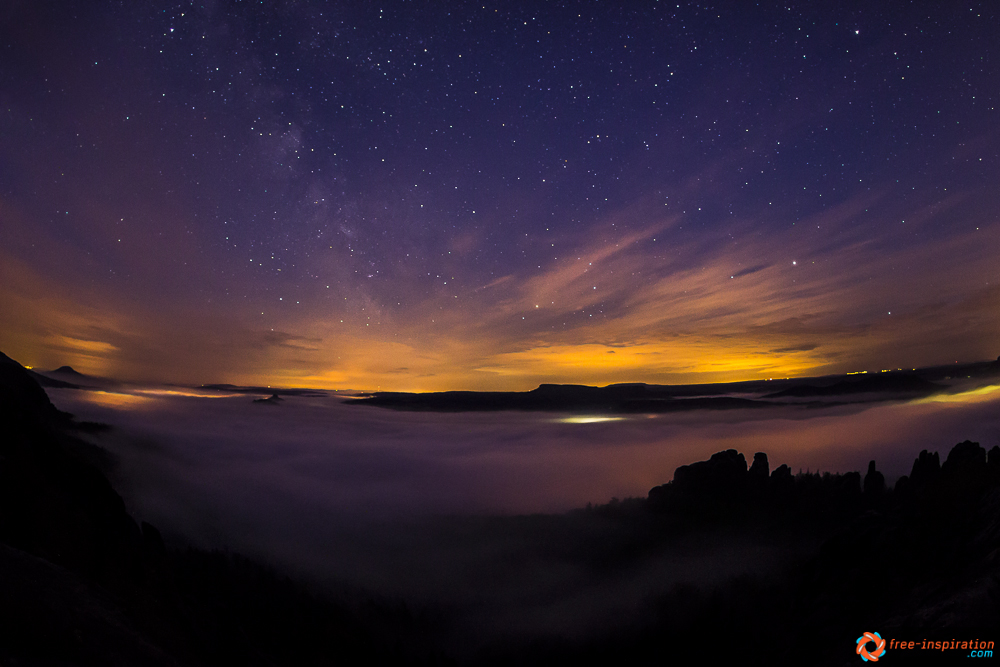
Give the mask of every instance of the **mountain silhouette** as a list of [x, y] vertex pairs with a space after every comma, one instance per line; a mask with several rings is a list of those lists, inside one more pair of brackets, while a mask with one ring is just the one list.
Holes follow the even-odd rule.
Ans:
[[70, 366], [65, 365], [51, 371], [51, 373], [55, 373], [63, 375], [73, 376], [81, 379], [86, 377], [88, 377], [78, 372]]

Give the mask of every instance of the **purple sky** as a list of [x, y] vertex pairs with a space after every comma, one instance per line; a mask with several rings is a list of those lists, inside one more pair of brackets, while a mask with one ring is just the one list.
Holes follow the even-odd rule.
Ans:
[[610, 3], [376, 5], [371, 3], [77, 2], [5, 2], [0, 17], [0, 349], [26, 364], [46, 368], [69, 364], [91, 374], [191, 383], [220, 382], [396, 389], [528, 389], [542, 382], [692, 382], [910, 367], [997, 357], [1000, 318], [998, 146], [996, 5], [982, 2], [745, 4]]

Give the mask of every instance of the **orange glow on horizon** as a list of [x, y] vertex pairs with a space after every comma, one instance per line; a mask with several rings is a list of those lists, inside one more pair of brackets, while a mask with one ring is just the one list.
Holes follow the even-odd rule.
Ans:
[[[1000, 286], [969, 284], [970, 277], [985, 274], [996, 260], [983, 233], [952, 237], [949, 252], [966, 260], [934, 271], [887, 271], [886, 264], [920, 267], [930, 264], [939, 246], [916, 246], [887, 260], [868, 241], [842, 239], [818, 261], [809, 251], [814, 239], [795, 228], [779, 246], [748, 233], [741, 245], [719, 243], [717, 250], [700, 250], [673, 233], [681, 217], [637, 224], [645, 210], [639, 205], [608, 219], [634, 231], [595, 240], [582, 234], [577, 247], [530, 276], [502, 275], [486, 283], [412, 294], [410, 303], [391, 308], [368, 298], [362, 310], [327, 310], [327, 300], [303, 306], [280, 320], [268, 319], [267, 310], [186, 310], [183, 306], [137, 303], [127, 295], [62, 284], [3, 251], [0, 278], [14, 288], [0, 293], [0, 350], [39, 369], [69, 365], [88, 375], [192, 385], [214, 383], [399, 391], [487, 390], [530, 390], [543, 383], [611, 384], [625, 382], [684, 384], [749, 380], [932, 365], [959, 358], [970, 361], [995, 358], [1000, 341]], [[848, 221], [879, 197], [873, 194], [856, 198], [805, 221], [825, 229]], [[881, 304], [894, 298], [891, 316]], [[894, 282], [872, 278], [889, 274]]]

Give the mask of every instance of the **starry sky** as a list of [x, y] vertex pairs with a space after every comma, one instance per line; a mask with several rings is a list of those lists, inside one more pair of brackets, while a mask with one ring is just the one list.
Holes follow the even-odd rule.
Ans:
[[542, 382], [709, 382], [907, 367], [995, 358], [1000, 352], [1000, 188], [998, 184], [1000, 7], [988, 2], [911, 3], [443, 2], [142, 2], [14, 0], [0, 8], [0, 350], [39, 369], [69, 364], [83, 372], [129, 379], [408, 390], [529, 389]]

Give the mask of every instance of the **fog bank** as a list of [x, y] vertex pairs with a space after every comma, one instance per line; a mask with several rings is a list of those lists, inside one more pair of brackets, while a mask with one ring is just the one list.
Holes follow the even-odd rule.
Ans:
[[135, 517], [156, 524], [173, 543], [237, 550], [316, 580], [467, 610], [466, 621], [515, 633], [549, 631], [572, 634], [635, 613], [650, 594], [686, 579], [703, 582], [752, 570], [759, 573], [781, 562], [782, 556], [748, 536], [732, 539], [723, 550], [712, 544], [686, 545], [685, 550], [652, 554], [633, 568], [600, 576], [559, 553], [617, 539], [618, 526], [595, 519], [559, 524], [543, 517], [501, 520], [489, 516], [560, 512], [617, 498], [644, 497], [650, 488], [671, 479], [675, 468], [731, 447], [747, 454], [766, 451], [773, 467], [786, 462], [793, 470], [864, 471], [872, 458], [890, 481], [907, 472], [921, 449], [944, 452], [961, 439], [979, 440], [987, 448], [1000, 442], [1000, 395], [991, 390], [915, 402], [781, 411], [705, 411], [610, 421], [564, 420], [566, 415], [515, 412], [475, 413], [402, 412], [342, 403], [342, 397], [285, 397], [280, 405], [253, 404], [252, 397], [144, 388], [107, 393], [49, 388], [55, 406], [86, 419], [115, 425], [95, 440], [118, 460], [111, 477]]

